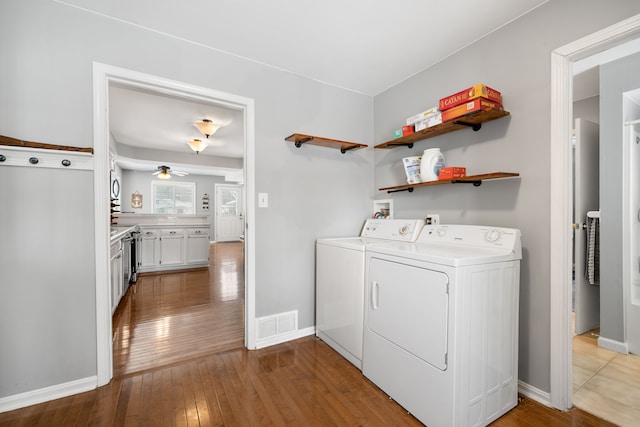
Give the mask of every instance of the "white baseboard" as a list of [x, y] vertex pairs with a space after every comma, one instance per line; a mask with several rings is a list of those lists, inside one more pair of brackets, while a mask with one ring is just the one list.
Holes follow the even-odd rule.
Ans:
[[544, 405], [550, 407], [552, 407], [550, 400], [550, 393], [541, 390], [519, 380], [518, 385], [518, 392], [523, 395]]
[[256, 349], [259, 349], [282, 343], [305, 337], [311, 335], [315, 335], [315, 327], [310, 327], [303, 329], [294, 331], [284, 334], [280, 334], [276, 336], [260, 339], [257, 340], [256, 345]]
[[5, 412], [56, 399], [92, 390], [97, 388], [97, 376], [93, 376], [69, 382], [43, 388], [6, 397], [0, 399], [0, 412]]
[[614, 340], [610, 339], [600, 336], [597, 341], [599, 347], [609, 350], [624, 354], [629, 354], [627, 343]]

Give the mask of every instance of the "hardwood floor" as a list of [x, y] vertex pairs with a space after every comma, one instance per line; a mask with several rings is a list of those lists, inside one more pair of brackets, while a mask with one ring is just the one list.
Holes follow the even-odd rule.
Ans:
[[631, 354], [622, 354], [597, 347], [597, 335], [589, 332], [573, 337], [573, 401], [575, 406], [624, 427], [634, 427], [640, 425], [640, 356]]
[[135, 285], [131, 286], [124, 299], [114, 314], [113, 321], [113, 361], [115, 378], [128, 374], [138, 372], [221, 351], [243, 347], [244, 337], [244, 277], [243, 246], [241, 242], [211, 244], [211, 268], [171, 273], [141, 275]]
[[[357, 369], [319, 339], [308, 337], [259, 350], [248, 351], [231, 339], [220, 346], [207, 342], [225, 336], [224, 332], [209, 332], [226, 321], [215, 317], [207, 323], [207, 311], [224, 310], [225, 304], [242, 300], [241, 252], [231, 244], [214, 245], [212, 258], [221, 257], [210, 271], [197, 271], [147, 277], [139, 282], [128, 306], [119, 309], [114, 320], [114, 346], [118, 342], [117, 357], [119, 374], [108, 385], [92, 391], [0, 414], [0, 426], [310, 426], [418, 426], [422, 425], [361, 374]], [[523, 426], [610, 426], [614, 425], [577, 409], [563, 412], [543, 406], [531, 399], [523, 399], [518, 406], [492, 424], [500, 427]], [[201, 333], [212, 334], [188, 345], [179, 339], [186, 334], [195, 337]], [[147, 362], [142, 356], [145, 351], [151, 352]], [[230, 310], [231, 316], [238, 316], [237, 310]], [[242, 316], [234, 318], [242, 325]], [[225, 351], [225, 345], [237, 346]], [[163, 322], [162, 315], [170, 319]]]

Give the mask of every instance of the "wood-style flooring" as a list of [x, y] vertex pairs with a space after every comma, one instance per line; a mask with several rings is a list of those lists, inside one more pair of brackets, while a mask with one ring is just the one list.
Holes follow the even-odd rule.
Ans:
[[[226, 302], [243, 301], [242, 244], [212, 244], [212, 267], [208, 271], [195, 271], [144, 277], [114, 316], [114, 362], [118, 373], [109, 384], [92, 391], [0, 414], [0, 426], [342, 426], [418, 426], [422, 425], [361, 374], [356, 368], [316, 337], [308, 337], [259, 350], [249, 351], [242, 347], [242, 338], [231, 338], [242, 326], [242, 316], [230, 309], [229, 319], [212, 316], [208, 327], [202, 327], [203, 318], [213, 315], [207, 311], [223, 310]], [[575, 408], [564, 413], [524, 398], [518, 406], [492, 424], [499, 427], [580, 426], [610, 426], [614, 425]], [[188, 343], [181, 338], [190, 334], [193, 339]], [[218, 256], [228, 262], [215, 262]], [[229, 327], [233, 317], [238, 323]], [[199, 295], [194, 300], [188, 294]]]
[[573, 336], [573, 403], [577, 407], [624, 427], [635, 427], [640, 426], [640, 356], [632, 354], [622, 354], [598, 347], [597, 342], [597, 335], [590, 331], [584, 334]]
[[113, 316], [113, 356], [114, 378], [225, 350], [242, 348], [244, 341], [244, 268], [243, 243], [237, 242], [212, 244], [210, 252], [210, 268], [169, 273], [141, 275], [136, 284], [131, 286]]

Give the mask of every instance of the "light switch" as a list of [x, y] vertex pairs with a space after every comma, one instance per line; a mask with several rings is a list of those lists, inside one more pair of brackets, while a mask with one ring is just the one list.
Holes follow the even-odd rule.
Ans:
[[264, 207], [264, 208], [268, 207], [268, 193], [258, 193], [258, 207]]

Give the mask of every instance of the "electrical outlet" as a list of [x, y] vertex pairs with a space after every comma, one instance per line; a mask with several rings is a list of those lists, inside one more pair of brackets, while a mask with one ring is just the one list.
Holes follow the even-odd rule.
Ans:
[[426, 219], [426, 224], [429, 225], [433, 225], [440, 224], [439, 214], [427, 214]]

